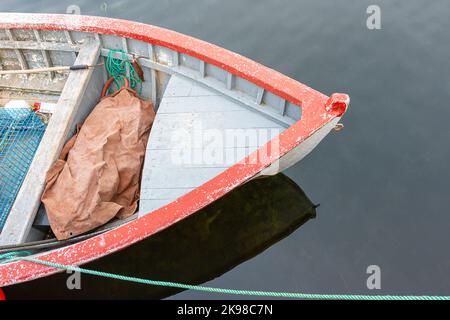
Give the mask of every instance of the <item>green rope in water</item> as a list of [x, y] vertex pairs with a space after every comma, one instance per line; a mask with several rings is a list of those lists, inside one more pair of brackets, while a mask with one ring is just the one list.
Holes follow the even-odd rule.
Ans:
[[[140, 85], [139, 90], [139, 94], [141, 94], [142, 88], [142, 82], [134, 67], [132, 63], [128, 58], [128, 54], [122, 50], [109, 50], [107, 58], [105, 64], [109, 77], [114, 77], [114, 81], [118, 89], [122, 87], [124, 83], [124, 78], [127, 78], [132, 89], [136, 88], [138, 84]], [[115, 58], [118, 54], [122, 58]], [[129, 72], [129, 76], [127, 76], [127, 69]]]
[[96, 276], [137, 283], [191, 290], [213, 293], [218, 293], [236, 295], [257, 296], [279, 298], [313, 299], [328, 300], [450, 300], [450, 296], [434, 296], [392, 295], [357, 295], [335, 294], [319, 294], [297, 293], [284, 292], [264, 291], [246, 290], [219, 288], [193, 285], [164, 281], [158, 281], [103, 272], [71, 266], [59, 264], [28, 257], [25, 256], [31, 253], [16, 252], [12, 252], [4, 255], [0, 255], [0, 261], [5, 257], [10, 261], [19, 260], [23, 260], [52, 267], [54, 268], [73, 271]]

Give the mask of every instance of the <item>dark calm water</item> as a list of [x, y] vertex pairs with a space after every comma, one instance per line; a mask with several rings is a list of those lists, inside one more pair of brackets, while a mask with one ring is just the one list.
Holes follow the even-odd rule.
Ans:
[[[47, 12], [63, 13], [70, 4], [79, 5], [83, 14], [100, 15], [134, 20], [169, 28], [219, 45], [258, 61], [327, 94], [346, 91], [351, 97], [351, 106], [343, 121], [345, 129], [338, 133], [332, 133], [303, 161], [287, 171], [287, 175], [299, 185], [313, 202], [322, 204], [317, 210], [317, 218], [308, 222], [288, 237], [256, 256], [206, 284], [210, 286], [249, 289], [295, 291], [317, 293], [450, 294], [450, 169], [450, 125], [450, 63], [450, 2], [446, 0], [424, 1], [326, 0], [296, 1], [273, 0], [255, 1], [221, 1], [217, 0], [189, 1], [160, 0], [156, 1], [8, 1], [0, 1], [0, 11]], [[366, 27], [366, 7], [375, 3], [381, 7], [382, 30], [369, 31]], [[368, 290], [366, 286], [366, 267], [377, 264], [381, 269], [381, 290]], [[229, 298], [225, 296], [186, 291], [171, 297], [185, 299]], [[269, 196], [273, 190], [260, 190]]]

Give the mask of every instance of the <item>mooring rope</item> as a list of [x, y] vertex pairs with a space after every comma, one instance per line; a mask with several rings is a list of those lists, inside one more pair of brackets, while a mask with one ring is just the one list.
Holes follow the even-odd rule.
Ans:
[[[128, 78], [131, 89], [136, 89], [137, 85], [143, 83], [139, 76], [134, 67], [132, 62], [128, 58], [128, 54], [122, 50], [109, 50], [106, 60], [105, 64], [109, 77], [114, 77], [116, 86], [119, 90], [122, 87], [124, 78]], [[142, 86], [141, 85], [139, 89], [139, 94], [141, 94]], [[116, 55], [120, 55], [122, 58], [115, 58]], [[129, 77], [127, 77], [127, 69], [129, 72]]]
[[33, 253], [26, 251], [12, 252], [5, 254], [0, 254], [0, 261], [8, 262], [22, 260], [44, 265], [59, 269], [68, 270], [101, 277], [130, 282], [158, 286], [171, 287], [175, 288], [205, 292], [235, 295], [256, 296], [278, 298], [284, 298], [326, 300], [450, 300], [450, 296], [410, 295], [361, 295], [339, 294], [317, 294], [271, 291], [245, 290], [211, 287], [164, 281], [159, 281], [134, 277], [93, 270], [82, 268], [76, 266], [66, 265], [51, 262], [28, 257]]

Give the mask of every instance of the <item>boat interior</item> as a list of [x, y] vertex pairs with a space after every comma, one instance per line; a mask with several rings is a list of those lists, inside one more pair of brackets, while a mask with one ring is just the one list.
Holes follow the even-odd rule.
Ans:
[[[37, 101], [55, 103], [56, 107], [52, 114], [38, 114], [45, 125], [45, 131], [15, 198], [3, 205], [0, 198], [0, 214], [5, 222], [0, 227], [0, 253], [16, 248], [46, 248], [64, 245], [93, 236], [151, 212], [187, 193], [214, 177], [264, 144], [300, 119], [301, 108], [270, 92], [213, 64], [166, 47], [133, 39], [101, 34], [59, 30], [10, 29], [0, 31], [0, 70], [22, 70], [60, 66], [85, 65], [91, 66], [84, 70], [52, 71], [29, 74], [0, 74], [0, 107], [11, 100], [18, 99], [28, 101], [31, 105]], [[63, 146], [98, 103], [102, 89], [109, 77], [104, 61], [111, 53], [115, 59], [137, 61], [143, 72], [143, 79], [138, 91], [141, 98], [152, 101], [156, 114], [148, 143], [142, 175], [139, 209], [133, 216], [125, 220], [115, 220], [96, 230], [69, 240], [59, 241], [53, 238], [41, 199], [46, 173], [58, 157]], [[234, 143], [224, 143], [214, 147], [214, 153], [220, 151], [221, 157], [210, 161], [171, 161], [175, 159], [193, 159], [197, 153], [204, 157], [213, 137], [230, 135]], [[244, 133], [250, 128], [266, 132], [253, 139]], [[176, 130], [189, 140], [174, 138]], [[197, 129], [203, 132], [199, 137], [195, 133]], [[0, 193], [4, 190], [0, 180]]]

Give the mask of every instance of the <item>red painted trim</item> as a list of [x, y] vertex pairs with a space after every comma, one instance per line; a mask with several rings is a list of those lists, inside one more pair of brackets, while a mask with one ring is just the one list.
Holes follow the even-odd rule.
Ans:
[[[103, 234], [69, 246], [39, 255], [38, 259], [64, 264], [80, 265], [131, 245], [154, 234], [199, 210], [254, 176], [309, 137], [325, 124], [344, 113], [348, 104], [348, 96], [341, 94], [334, 95], [330, 98], [292, 79], [242, 56], [211, 44], [176, 32], [153, 26], [129, 21], [98, 17], [39, 14], [0, 14], [0, 28], [16, 28], [83, 31], [114, 35], [135, 39], [172, 49], [187, 54], [215, 65], [258, 85], [291, 102], [302, 107], [302, 119], [279, 135], [280, 152], [261, 159], [259, 163], [249, 165], [251, 155], [201, 186], [173, 202], [138, 219]], [[61, 270], [25, 261], [19, 261], [0, 266], [0, 287], [45, 276]], [[260, 148], [266, 148], [270, 143]]]

